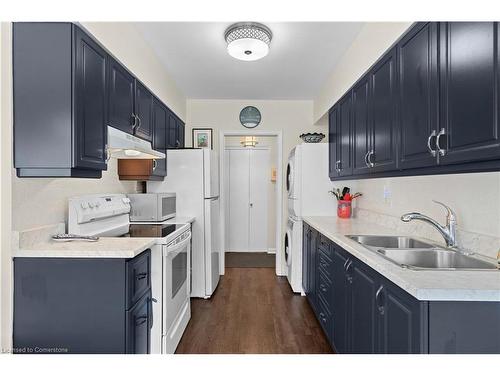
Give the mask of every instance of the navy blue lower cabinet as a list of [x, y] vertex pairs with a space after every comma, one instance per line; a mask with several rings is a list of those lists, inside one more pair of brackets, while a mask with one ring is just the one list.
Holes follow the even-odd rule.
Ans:
[[346, 271], [346, 266], [350, 260], [346, 252], [335, 244], [332, 244], [333, 249], [332, 280], [333, 284], [332, 303], [333, 324], [332, 325], [332, 339], [334, 348], [337, 353], [348, 353], [348, 335], [349, 331], [348, 320], [348, 306], [350, 306], [350, 285], [352, 282], [352, 277]]
[[15, 353], [72, 353], [101, 354], [148, 353], [152, 320], [150, 277], [150, 251], [147, 250], [131, 260], [123, 259], [61, 258], [14, 258], [14, 296], [13, 347]]
[[457, 353], [484, 354], [500, 354], [500, 302], [480, 302], [458, 301], [430, 301], [429, 306], [429, 352], [437, 354], [453, 354]]
[[360, 261], [354, 260], [352, 268], [352, 282], [350, 286], [351, 291], [350, 304], [348, 311], [349, 318], [351, 319], [349, 330], [350, 344], [350, 353], [369, 354], [377, 352], [377, 329], [379, 316], [377, 313], [377, 308], [375, 303], [378, 285], [379, 276], [376, 272], [365, 266]]
[[428, 353], [428, 341], [427, 337], [428, 331], [427, 313], [428, 303], [424, 301], [420, 301], [416, 299], [391, 282], [382, 277], [375, 294], [376, 312], [378, 316], [378, 347], [377, 352], [381, 353], [402, 354], [413, 353]]
[[318, 319], [334, 350], [338, 353], [363, 353], [367, 354], [380, 353], [392, 354], [443, 353], [500, 353], [500, 302], [422, 301], [417, 299], [332, 241], [305, 224], [304, 259], [308, 262], [304, 284], [306, 293]]
[[309, 251], [310, 256], [309, 261], [309, 296], [308, 294], [309, 301], [313, 308], [313, 310], [317, 311], [317, 280], [318, 276], [317, 253], [318, 253], [317, 242], [319, 233], [315, 229], [311, 228], [311, 235], [309, 241]]
[[310, 249], [309, 251], [310, 235], [311, 231], [309, 226], [305, 222], [303, 225], [303, 235], [302, 270], [302, 285], [304, 292], [306, 295], [310, 293], [309, 282], [309, 257]]

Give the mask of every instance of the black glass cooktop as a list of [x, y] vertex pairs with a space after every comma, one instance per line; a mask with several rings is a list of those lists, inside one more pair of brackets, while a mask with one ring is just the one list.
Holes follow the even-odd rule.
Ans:
[[172, 233], [181, 228], [185, 224], [129, 224], [129, 232], [123, 236], [130, 237], [158, 237], [160, 238], [165, 237]]

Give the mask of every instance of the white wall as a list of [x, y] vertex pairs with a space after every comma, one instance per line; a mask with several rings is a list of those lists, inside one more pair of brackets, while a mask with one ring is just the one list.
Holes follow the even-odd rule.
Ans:
[[[296, 145], [302, 142], [299, 135], [305, 132], [313, 131], [327, 133], [326, 124], [316, 125], [312, 124], [313, 105], [312, 101], [279, 100], [187, 100], [186, 145], [192, 145], [192, 128], [214, 128], [213, 134], [214, 150], [219, 150], [219, 131], [235, 131], [239, 132], [246, 129], [239, 122], [239, 112], [246, 106], [251, 105], [255, 106], [260, 110], [262, 117], [261, 124], [254, 130], [261, 131], [282, 131], [283, 137], [283, 143], [282, 158], [283, 162], [282, 171], [283, 188], [281, 193], [282, 205], [282, 226], [281, 231], [283, 236], [287, 221], [287, 205], [285, 181], [286, 165], [289, 152]], [[251, 134], [251, 130], [247, 131]]]
[[365, 24], [352, 44], [336, 66], [332, 68], [332, 73], [325, 83], [321, 91], [314, 100], [314, 122], [316, 122], [327, 113], [329, 109], [349, 88], [353, 83], [365, 73], [368, 69], [412, 24], [408, 22], [371, 22]]
[[[444, 223], [445, 212], [442, 207], [432, 202], [432, 200], [440, 201], [452, 207], [458, 216], [458, 225], [461, 230], [500, 238], [500, 172], [486, 173], [404, 177], [346, 181], [338, 184], [353, 185], [364, 194], [357, 202], [358, 207], [394, 216], [399, 216], [406, 212], [417, 211], [428, 215]], [[391, 196], [386, 200], [384, 196], [384, 188]]]

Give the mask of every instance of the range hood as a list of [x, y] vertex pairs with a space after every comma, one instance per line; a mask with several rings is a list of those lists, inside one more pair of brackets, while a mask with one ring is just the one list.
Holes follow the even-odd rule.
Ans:
[[108, 149], [109, 157], [113, 157], [119, 159], [165, 159], [165, 154], [152, 149], [151, 143], [129, 134], [108, 125]]

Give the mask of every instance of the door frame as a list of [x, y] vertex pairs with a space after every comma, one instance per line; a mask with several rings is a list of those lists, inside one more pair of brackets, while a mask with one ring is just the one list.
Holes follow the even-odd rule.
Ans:
[[[276, 137], [277, 147], [277, 175], [276, 186], [278, 194], [276, 201], [276, 255], [276, 266], [275, 271], [277, 276], [282, 276], [286, 275], [284, 268], [285, 266], [283, 261], [284, 257], [282, 246], [283, 204], [284, 195], [283, 192], [283, 180], [282, 176], [283, 172], [283, 148], [282, 131], [240, 130], [242, 131], [220, 131], [219, 136], [219, 166], [220, 176], [219, 178], [222, 188], [225, 177], [224, 169], [225, 161], [225, 136], [271, 136]], [[226, 228], [225, 215], [226, 195], [224, 189], [220, 188], [220, 201], [221, 205], [220, 209], [221, 237], [221, 243], [220, 270], [220, 274], [224, 276], [225, 270], [225, 250], [226, 246], [225, 239], [225, 226]]]
[[[244, 151], [257, 150], [270, 151], [270, 148], [266, 146], [257, 146], [249, 148], [245, 148], [240, 146], [228, 146], [224, 148], [224, 154], [223, 158], [226, 158], [225, 151], [230, 151], [234, 150], [239, 151]], [[219, 190], [225, 190], [226, 185], [226, 181], [221, 181], [221, 189]], [[269, 252], [270, 249], [266, 245], [266, 250], [268, 254], [272, 252]], [[229, 193], [229, 197], [226, 196], [225, 198], [229, 198], [228, 201], [230, 201], [230, 195]], [[229, 177], [230, 179], [230, 176], [228, 176], [224, 175], [224, 178]], [[268, 220], [266, 220], [266, 224], [269, 225]], [[270, 158], [268, 162], [271, 162]], [[269, 207], [269, 203], [267, 206]]]

